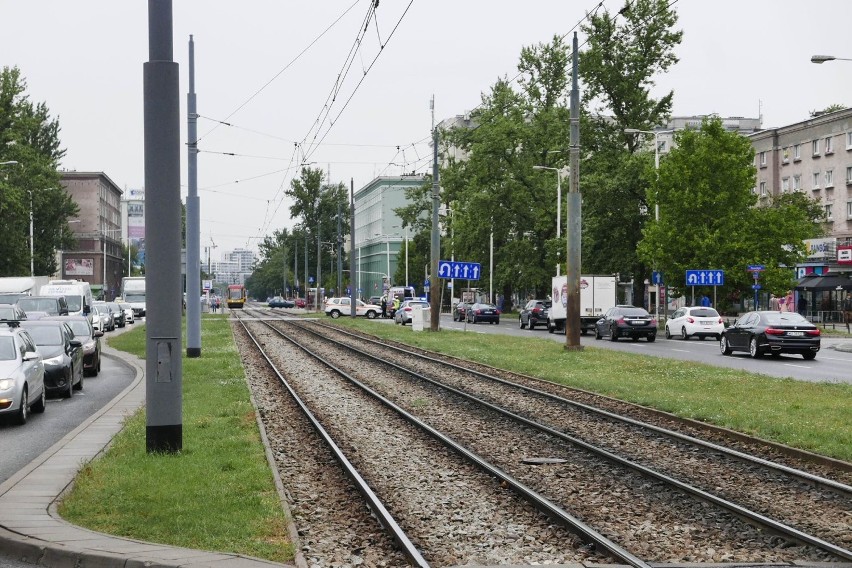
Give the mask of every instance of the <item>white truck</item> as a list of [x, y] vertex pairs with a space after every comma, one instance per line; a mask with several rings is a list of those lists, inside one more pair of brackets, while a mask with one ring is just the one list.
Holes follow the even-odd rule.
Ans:
[[49, 283], [40, 288], [40, 295], [45, 296], [64, 296], [68, 305], [69, 315], [90, 315], [93, 299], [90, 283], [80, 280], [50, 280]]
[[32, 277], [0, 277], [0, 303], [5, 304], [12, 304], [16, 303], [18, 299], [28, 296], [39, 295], [40, 288], [49, 283], [51, 277], [45, 276], [34, 276]]
[[141, 277], [126, 277], [122, 278], [121, 289], [121, 296], [124, 302], [130, 304], [135, 318], [140, 318], [146, 316], [146, 289], [145, 276]]
[[[608, 310], [617, 304], [617, 284], [616, 277], [612, 275], [580, 275], [580, 304], [581, 334], [585, 335], [589, 330], [594, 331], [596, 321], [602, 317]], [[568, 295], [567, 276], [554, 276], [552, 280], [552, 304], [548, 314], [548, 329], [549, 333], [564, 332], [566, 328], [566, 320]]]

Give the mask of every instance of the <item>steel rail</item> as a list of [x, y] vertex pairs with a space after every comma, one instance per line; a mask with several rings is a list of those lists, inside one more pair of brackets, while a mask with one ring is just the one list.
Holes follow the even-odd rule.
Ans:
[[742, 506], [695, 487], [645, 466], [552, 428], [511, 412], [493, 404], [394, 363], [365, 352], [357, 348], [323, 336], [296, 323], [299, 328], [304, 329], [324, 340], [360, 354], [365, 357], [425, 381], [492, 410], [511, 419], [561, 439], [612, 462], [629, 468], [650, 478], [655, 479], [709, 503], [725, 509], [744, 520], [768, 528], [799, 542], [812, 545], [845, 560], [852, 560], [852, 551], [848, 550], [815, 536], [811, 535]]
[[[522, 483], [456, 442], [451, 438], [430, 426], [333, 364], [323, 358], [273, 326], [266, 320], [257, 320], [257, 323], [265, 325], [300, 349], [397, 413], [409, 422], [417, 426], [449, 448], [460, 454], [471, 463], [510, 486], [522, 497], [530, 502], [540, 511], [552, 518], [559, 521], [577, 535], [585, 542], [592, 543], [600, 550], [605, 550], [619, 560], [637, 568], [652, 568], [647, 563], [626, 550]], [[298, 328], [305, 328], [299, 324]]]
[[708, 449], [715, 452], [719, 452], [739, 460], [763, 466], [824, 488], [830, 489], [844, 495], [852, 495], [852, 486], [771, 461], [681, 433], [608, 411], [537, 389], [494, 376], [450, 362], [353, 334], [336, 327], [319, 324], [355, 338], [438, 364], [488, 380], [493, 381], [563, 403], [588, 412], [655, 432], [659, 434]]
[[390, 535], [401, 551], [409, 560], [412, 564], [419, 567], [428, 568], [429, 565], [381, 501], [375, 494], [363, 478], [288, 382], [278, 370], [246, 325], [241, 316], [237, 316], [237, 319], [264, 359], [308, 419], [315, 430], [329, 447], [349, 478], [367, 502], [368, 506], [379, 522]]

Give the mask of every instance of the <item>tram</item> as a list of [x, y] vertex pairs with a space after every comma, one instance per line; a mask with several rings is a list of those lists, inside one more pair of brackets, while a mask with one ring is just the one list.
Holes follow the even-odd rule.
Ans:
[[246, 300], [246, 290], [244, 285], [240, 284], [233, 284], [228, 286], [226, 299], [227, 307], [232, 309], [235, 308], [243, 308]]

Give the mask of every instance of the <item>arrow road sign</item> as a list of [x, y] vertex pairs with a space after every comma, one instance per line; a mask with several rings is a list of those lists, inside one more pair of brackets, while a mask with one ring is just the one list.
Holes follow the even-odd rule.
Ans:
[[719, 286], [724, 285], [724, 270], [719, 270], [712, 269], [708, 270], [686, 270], [686, 286]]
[[447, 279], [454, 278], [472, 280], [479, 280], [481, 273], [481, 267], [480, 263], [441, 260], [438, 264], [438, 277]]

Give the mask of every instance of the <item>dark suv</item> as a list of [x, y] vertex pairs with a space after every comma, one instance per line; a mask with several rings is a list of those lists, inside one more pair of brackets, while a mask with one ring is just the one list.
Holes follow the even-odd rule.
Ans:
[[519, 324], [520, 330], [528, 327], [531, 331], [538, 325], [542, 325], [546, 326], [548, 322], [548, 316], [549, 310], [552, 304], [551, 300], [529, 300], [519, 314]]

